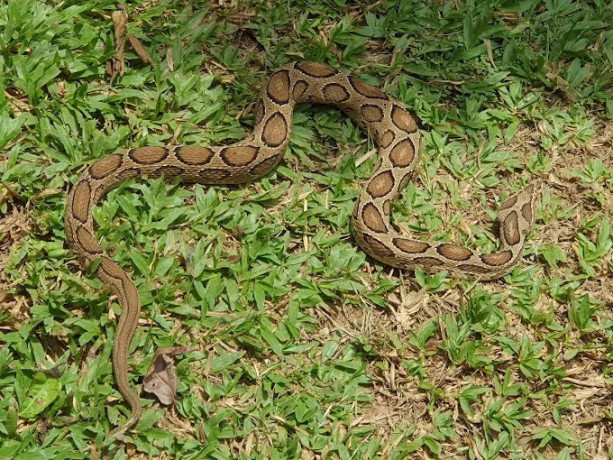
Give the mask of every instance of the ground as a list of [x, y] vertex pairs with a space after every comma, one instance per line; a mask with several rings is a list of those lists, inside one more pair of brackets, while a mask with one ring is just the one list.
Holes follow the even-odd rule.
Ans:
[[144, 306], [130, 359], [131, 381], [140, 385], [157, 348], [179, 345], [195, 349], [175, 359], [180, 382], [175, 404], [164, 407], [149, 394], [140, 393], [146, 412], [134, 431], [107, 451], [111, 458], [315, 459], [420, 458], [608, 458], [613, 451], [613, 229], [613, 5], [605, 0], [361, 1], [332, 0], [191, 2], [178, 0], [136, 1], [128, 4], [125, 73], [110, 79], [106, 66], [117, 53], [112, 14], [118, 7], [112, 0], [11, 1], [0, 4], [0, 459], [100, 458], [105, 435], [130, 413], [115, 387], [109, 357], [120, 307], [90, 270], [82, 270], [66, 244], [63, 222], [67, 191], [88, 164], [119, 149], [145, 145], [230, 143], [249, 134], [258, 93], [274, 69], [299, 58], [321, 61], [360, 76], [402, 101], [421, 120], [420, 168], [393, 209], [394, 223], [420, 239], [458, 242], [487, 252], [496, 249], [495, 207], [524, 185], [535, 182], [542, 188], [542, 200], [521, 262], [507, 277], [491, 282], [391, 269], [367, 257], [352, 240], [349, 221], [353, 203], [376, 160], [373, 141], [342, 113], [327, 107], [298, 106], [289, 149], [282, 164], [264, 179], [246, 186], [188, 186], [156, 180], [127, 182], [110, 193], [95, 212], [102, 246], [135, 278]]

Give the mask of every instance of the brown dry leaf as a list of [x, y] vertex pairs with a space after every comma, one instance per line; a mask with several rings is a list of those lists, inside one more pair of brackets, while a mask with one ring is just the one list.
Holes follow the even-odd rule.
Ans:
[[139, 39], [132, 35], [128, 33], [127, 37], [132, 47], [141, 60], [145, 63], [154, 64], [153, 61], [148, 52]]
[[111, 82], [119, 75], [123, 75], [125, 71], [125, 62], [124, 53], [126, 37], [126, 28], [128, 17], [125, 6], [121, 5], [119, 10], [112, 13], [111, 17], [114, 25], [115, 45], [115, 55], [106, 63], [106, 71], [110, 78]]
[[158, 400], [165, 405], [171, 405], [174, 401], [179, 381], [174, 368], [173, 356], [186, 353], [195, 350], [193, 347], [174, 347], [172, 348], [163, 348], [156, 350], [154, 359], [144, 379], [144, 390], [157, 396]]

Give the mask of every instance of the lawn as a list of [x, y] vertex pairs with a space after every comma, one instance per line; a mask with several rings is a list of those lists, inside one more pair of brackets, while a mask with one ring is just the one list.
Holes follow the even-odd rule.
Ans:
[[[354, 201], [376, 162], [372, 140], [346, 116], [331, 107], [297, 106], [288, 152], [280, 166], [260, 181], [242, 186], [181, 185], [178, 181], [130, 180], [108, 194], [95, 212], [101, 244], [134, 278], [144, 305], [129, 361], [131, 383], [138, 386], [146, 413], [125, 441], [110, 445], [109, 458], [314, 459], [494, 458], [601, 459], [613, 456], [613, 3], [606, 1], [401, 0], [135, 1], [127, 5], [127, 31], [143, 45], [150, 62], [126, 43], [125, 73], [110, 81], [106, 65], [116, 52], [112, 15], [118, 4], [110, 0], [4, 1], [0, 10], [0, 458], [28, 459], [101, 458], [106, 434], [130, 415], [114, 384], [110, 356], [120, 308], [91, 270], [82, 270], [66, 241], [63, 223], [67, 191], [87, 165], [117, 150], [144, 145], [216, 145], [238, 141], [250, 133], [259, 91], [275, 69], [300, 58], [324, 62], [365, 79], [400, 100], [420, 119], [422, 142], [418, 171], [393, 208], [393, 221], [419, 239], [456, 242], [487, 252], [496, 249], [495, 207], [528, 183], [542, 185], [542, 201], [521, 262], [507, 277], [491, 282], [458, 279], [446, 273], [402, 272], [371, 260], [353, 241], [349, 223]], [[175, 358], [180, 384], [174, 405], [163, 406], [141, 388], [157, 347], [186, 346], [194, 350]]]

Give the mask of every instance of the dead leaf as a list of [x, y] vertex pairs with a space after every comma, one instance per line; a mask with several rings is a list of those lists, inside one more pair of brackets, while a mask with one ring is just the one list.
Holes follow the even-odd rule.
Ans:
[[156, 350], [154, 359], [144, 379], [144, 390], [155, 395], [162, 404], [170, 406], [174, 401], [179, 381], [175, 373], [173, 356], [186, 353], [195, 350], [193, 347], [174, 347], [172, 348], [163, 348]]
[[110, 78], [111, 82], [119, 75], [123, 75], [125, 71], [125, 62], [124, 53], [126, 37], [126, 28], [128, 16], [124, 5], [120, 5], [120, 10], [112, 12], [111, 17], [114, 25], [115, 45], [115, 55], [106, 63], [106, 71]]
[[128, 33], [127, 37], [132, 47], [141, 60], [145, 63], [154, 64], [153, 61], [148, 52], [139, 39], [132, 35]]

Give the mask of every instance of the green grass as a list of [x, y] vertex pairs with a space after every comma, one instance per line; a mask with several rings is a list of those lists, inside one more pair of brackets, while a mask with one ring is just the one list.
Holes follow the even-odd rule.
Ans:
[[486, 283], [394, 270], [368, 259], [351, 238], [349, 220], [353, 203], [374, 164], [371, 141], [342, 113], [326, 107], [298, 107], [286, 160], [263, 180], [241, 187], [184, 186], [160, 181], [130, 181], [111, 192], [95, 213], [103, 246], [134, 277], [144, 305], [130, 360], [132, 382], [140, 384], [157, 347], [184, 345], [198, 349], [176, 359], [180, 383], [175, 407], [162, 407], [144, 392], [145, 414], [126, 444], [112, 445], [110, 458], [312, 459], [425, 458], [605, 458], [613, 453], [613, 249], [613, 4], [606, 1], [533, 0], [348, 2], [344, 0], [205, 2], [170, 0], [130, 2], [128, 30], [149, 49], [155, 68], [127, 52], [127, 73], [109, 84], [104, 65], [113, 54], [112, 1], [0, 1], [0, 439], [0, 458], [32, 459], [91, 458], [100, 454], [105, 434], [130, 413], [115, 388], [109, 356], [120, 307], [91, 273], [81, 271], [66, 243], [63, 222], [66, 192], [86, 165], [118, 149], [144, 145], [228, 143], [243, 138], [250, 130], [257, 93], [275, 68], [301, 57], [325, 62], [360, 76], [403, 101], [420, 118], [423, 138], [417, 175], [394, 206], [394, 221], [420, 238], [459, 242], [486, 251], [495, 249], [494, 207], [529, 181], [545, 186], [542, 203], [521, 264], [501, 281]]

